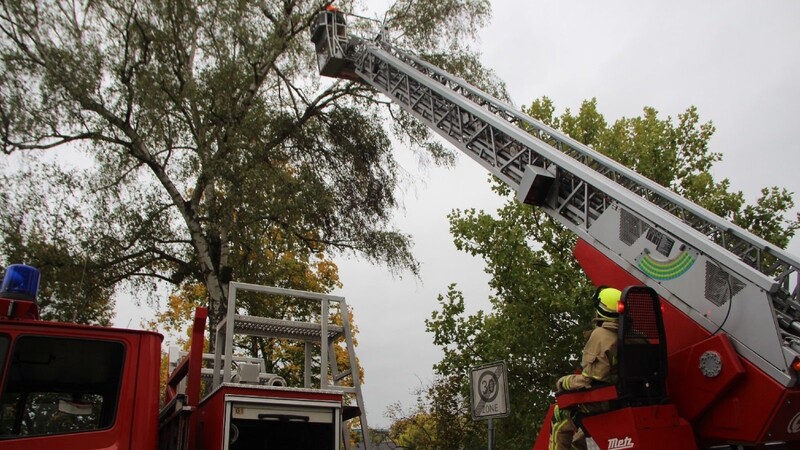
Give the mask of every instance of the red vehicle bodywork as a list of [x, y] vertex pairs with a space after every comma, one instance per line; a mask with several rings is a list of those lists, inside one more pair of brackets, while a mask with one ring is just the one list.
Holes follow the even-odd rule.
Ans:
[[[100, 429], [33, 435], [22, 433], [0, 435], [0, 450], [122, 450], [193, 449], [220, 450], [234, 443], [224, 435], [235, 419], [231, 411], [231, 405], [240, 405], [242, 409], [269, 413], [282, 407], [313, 414], [329, 414], [330, 423], [325, 425], [330, 432], [317, 439], [324, 440], [324, 448], [334, 448], [341, 435], [341, 416], [343, 408], [343, 393], [297, 388], [279, 388], [257, 385], [222, 384], [200, 400], [204, 335], [207, 312], [206, 308], [198, 308], [195, 316], [190, 353], [168, 377], [165, 398], [167, 405], [160, 412], [159, 407], [162, 335], [154, 332], [38, 321], [35, 307], [15, 309], [26, 318], [0, 318], [0, 335], [8, 339], [10, 350], [20, 337], [45, 337], [58, 341], [62, 338], [119, 344], [124, 353], [118, 392], [116, 396], [117, 405], [111, 425]], [[10, 356], [6, 356], [0, 381], [5, 394]], [[280, 422], [250, 421], [265, 426], [284, 427]], [[9, 302], [0, 299], [0, 308], [5, 310]]]
[[[680, 417], [692, 423], [699, 447], [710, 446], [728, 442], [754, 443], [763, 442], [797, 441], [800, 430], [800, 418], [795, 405], [800, 401], [800, 389], [784, 387], [746, 360], [738, 356], [732, 344], [724, 334], [711, 334], [670, 303], [662, 299], [663, 318], [666, 331], [670, 373], [668, 386], [670, 398]], [[621, 286], [638, 285], [642, 283], [584, 240], [579, 240], [573, 251], [585, 272], [595, 285]], [[726, 376], [708, 378], [700, 376], [696, 368], [697, 354], [712, 349], [721, 355], [723, 366], [733, 370], [725, 370]], [[786, 448], [800, 448], [800, 444], [788, 442]], [[548, 421], [540, 434], [549, 433]], [[615, 425], [625, 421], [614, 421]]]
[[[12, 348], [17, 338], [23, 336], [45, 336], [117, 342], [124, 346], [125, 358], [117, 408], [113, 424], [110, 428], [94, 431], [24, 437], [8, 440], [0, 439], [0, 450], [40, 450], [47, 449], [76, 450], [113, 449], [118, 450], [155, 449], [158, 435], [159, 379], [162, 335], [147, 331], [47, 322], [35, 320], [0, 318], [0, 334], [10, 337]], [[7, 371], [3, 370], [1, 383], [5, 386]], [[8, 361], [3, 361], [3, 368], [7, 367]]]

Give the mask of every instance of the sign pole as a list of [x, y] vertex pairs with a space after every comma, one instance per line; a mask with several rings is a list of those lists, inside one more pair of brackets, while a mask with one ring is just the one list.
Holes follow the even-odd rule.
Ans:
[[488, 450], [495, 450], [494, 435], [494, 428], [493, 419], [489, 417], [488, 422]]

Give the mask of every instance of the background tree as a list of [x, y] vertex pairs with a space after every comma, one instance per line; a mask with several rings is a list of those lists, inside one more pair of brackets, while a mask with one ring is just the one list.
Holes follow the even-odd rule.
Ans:
[[392, 421], [390, 428], [386, 431], [386, 435], [396, 448], [412, 450], [432, 450], [437, 449], [441, 439], [437, 439], [434, 418], [424, 402], [423, 393], [421, 389], [417, 393], [419, 402], [412, 408], [406, 409], [398, 402], [389, 406], [386, 414]]
[[[109, 325], [114, 314], [113, 283], [109, 282], [115, 274], [94, 270], [92, 256], [87, 252], [80, 251], [49, 232], [54, 229], [63, 234], [74, 223], [80, 223], [83, 213], [78, 203], [67, 200], [75, 196], [75, 188], [81, 181], [79, 177], [72, 179], [66, 176], [60, 168], [40, 163], [32, 163], [26, 170], [18, 171], [14, 180], [16, 189], [8, 189], [10, 177], [3, 177], [4, 188], [0, 193], [0, 200], [5, 205], [0, 217], [0, 238], [2, 242], [2, 258], [9, 263], [23, 262], [35, 265], [41, 272], [42, 281], [38, 297], [40, 313], [43, 319], [90, 324]], [[51, 220], [46, 227], [27, 227], [22, 224], [29, 222], [28, 218], [37, 214], [45, 215]], [[29, 176], [33, 172], [43, 173], [61, 182], [54, 185], [42, 185], [37, 177]], [[56, 197], [67, 201], [53, 201]]]
[[[592, 315], [590, 296], [594, 289], [570, 253], [576, 237], [540, 211], [515, 201], [509, 188], [495, 180], [494, 190], [509, 201], [494, 214], [473, 210], [456, 210], [450, 215], [451, 231], [458, 249], [483, 258], [493, 292], [490, 311], [466, 315], [463, 295], [453, 286], [439, 298], [440, 307], [427, 322], [427, 328], [445, 354], [434, 370], [442, 377], [427, 393], [428, 410], [441, 429], [469, 418], [469, 400], [466, 368], [490, 361], [505, 360], [508, 368], [511, 416], [496, 422], [498, 447], [506, 449], [528, 449], [534, 441], [551, 398], [556, 377], [572, 371], [577, 364]], [[785, 247], [798, 228], [799, 217], [788, 219], [785, 214], [793, 207], [792, 194], [781, 188], [765, 188], [755, 204], [746, 204], [742, 192], [731, 191], [728, 179], [715, 181], [710, 173], [713, 164], [721, 159], [721, 155], [710, 151], [708, 143], [714, 131], [713, 124], [701, 122], [695, 108], [691, 107], [674, 120], [669, 117], [661, 119], [653, 108], [644, 108], [642, 116], [620, 119], [610, 125], [598, 111], [595, 99], [585, 101], [575, 115], [569, 109], [557, 116], [553, 103], [545, 96], [524, 109], [529, 114], [610, 156], [648, 177], [781, 247]], [[440, 442], [441, 448], [483, 448], [482, 436], [486, 429], [481, 425], [481, 433], [463, 432]]]
[[[438, 163], [450, 163], [453, 154], [431, 138], [431, 132], [359, 83], [318, 79], [309, 29], [316, 15], [330, 0], [296, 0], [248, 2], [176, 0], [102, 0], [90, 2], [10, 0], [0, 4], [0, 137], [3, 152], [17, 156], [2, 179], [5, 204], [0, 216], [3, 260], [20, 257], [51, 272], [45, 282], [71, 283], [68, 273], [83, 273], [81, 292], [53, 291], [53, 298], [91, 293], [99, 304], [97, 315], [78, 320], [107, 322], [109, 309], [102, 303], [124, 282], [141, 298], [161, 282], [176, 286], [200, 282], [207, 291], [211, 330], [223, 314], [228, 282], [234, 277], [252, 282], [303, 288], [304, 272], [332, 270], [328, 255], [350, 251], [399, 271], [418, 271], [408, 236], [389, 227], [389, 216], [398, 203], [394, 193], [399, 181], [388, 128], [423, 158]], [[495, 92], [503, 90], [481, 66], [466, 45], [489, 16], [489, 0], [397, 0], [384, 16], [396, 42]], [[75, 164], [53, 166], [52, 149]], [[342, 1], [337, 5], [345, 12], [358, 9], [354, 1]], [[324, 292], [334, 285], [324, 281], [310, 287]], [[384, 125], [390, 114], [394, 119], [391, 128]], [[370, 24], [354, 26], [366, 33]]]

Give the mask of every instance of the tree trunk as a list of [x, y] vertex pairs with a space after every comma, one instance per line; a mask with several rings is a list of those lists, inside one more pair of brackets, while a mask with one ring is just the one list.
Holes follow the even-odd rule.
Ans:
[[208, 272], [205, 277], [204, 283], [205, 283], [209, 298], [208, 308], [209, 310], [208, 320], [209, 340], [209, 351], [212, 352], [216, 349], [216, 326], [224, 319], [227, 312], [227, 287], [228, 283], [222, 283], [217, 275], [213, 272]]

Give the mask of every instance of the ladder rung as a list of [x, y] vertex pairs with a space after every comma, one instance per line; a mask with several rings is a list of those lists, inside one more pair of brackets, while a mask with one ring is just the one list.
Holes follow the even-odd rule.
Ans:
[[328, 386], [326, 389], [338, 391], [350, 394], [356, 394], [356, 391], [357, 392], [355, 387], [345, 386]]
[[334, 381], [339, 381], [346, 377], [351, 375], [353, 370], [349, 369], [345, 371], [340, 373], [333, 377]]
[[[315, 323], [292, 321], [240, 315], [234, 315], [235, 333], [240, 334], [245, 334], [257, 336], [272, 337], [294, 339], [304, 339], [321, 340], [321, 324]], [[334, 340], [343, 334], [343, 327], [329, 323], [327, 327], [328, 341]]]

